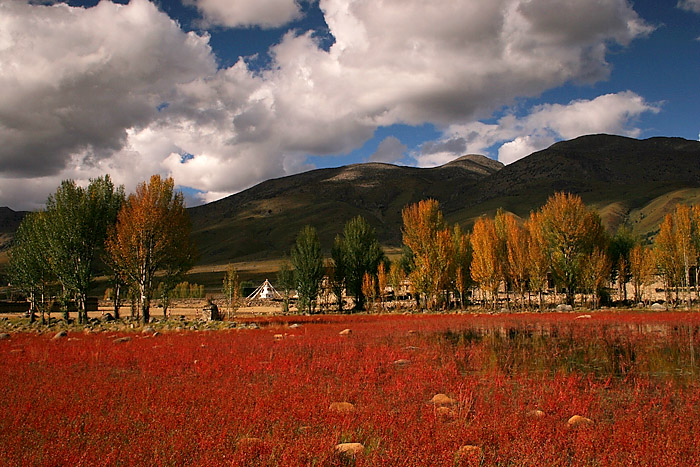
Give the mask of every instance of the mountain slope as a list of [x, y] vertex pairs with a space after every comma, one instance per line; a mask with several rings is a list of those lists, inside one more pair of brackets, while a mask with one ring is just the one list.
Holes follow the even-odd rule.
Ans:
[[316, 226], [324, 248], [329, 249], [336, 234], [341, 232], [346, 221], [357, 215], [363, 215], [377, 230], [381, 242], [398, 246], [401, 241], [401, 210], [407, 204], [427, 198], [445, 200], [455, 196], [453, 187], [471, 185], [501, 169], [501, 164], [483, 156], [467, 155], [438, 168], [423, 169], [376, 163], [359, 164], [336, 168], [316, 170], [300, 174], [267, 181], [242, 192], [203, 206], [192, 208], [190, 212], [193, 223], [194, 237], [199, 247], [203, 264], [226, 262], [233, 258], [260, 258], [279, 257], [289, 250], [298, 231], [307, 223]]

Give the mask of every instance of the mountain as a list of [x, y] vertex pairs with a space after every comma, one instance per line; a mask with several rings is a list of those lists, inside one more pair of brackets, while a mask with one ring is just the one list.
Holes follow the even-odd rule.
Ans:
[[376, 163], [357, 164], [337, 168], [321, 169], [267, 181], [239, 193], [206, 205], [190, 209], [194, 237], [200, 251], [202, 264], [218, 264], [235, 259], [277, 258], [289, 251], [299, 230], [306, 224], [315, 225], [324, 248], [329, 250], [335, 236], [341, 232], [346, 221], [357, 215], [362, 215], [376, 228], [380, 241], [388, 245], [399, 245], [401, 241], [401, 211], [405, 205], [427, 198], [446, 200], [454, 196], [454, 186], [470, 186], [500, 170], [502, 164], [481, 155], [467, 155], [438, 168], [423, 169]]
[[191, 208], [194, 236], [201, 252], [200, 264], [219, 264], [232, 261], [278, 258], [289, 251], [299, 230], [308, 223], [318, 228], [323, 247], [327, 251], [347, 220], [356, 215], [363, 215], [375, 228], [383, 245], [399, 247], [401, 243], [401, 210], [405, 205], [427, 198], [437, 198], [448, 221], [458, 222], [466, 229], [470, 228], [475, 218], [485, 213], [492, 214], [499, 206], [522, 217], [537, 209], [557, 190], [579, 194], [585, 202], [597, 209], [611, 232], [623, 223], [630, 225], [635, 233], [648, 237], [653, 235], [664, 215], [678, 202], [700, 202], [700, 142], [676, 138], [657, 137], [644, 140], [608, 135], [591, 135], [557, 143], [505, 167], [493, 160], [480, 155], [467, 155], [438, 168], [424, 169], [372, 163], [318, 170], [267, 181], [242, 192], [203, 206]]
[[26, 212], [22, 211], [17, 212], [7, 207], [0, 207], [0, 251], [6, 250], [11, 241], [13, 235], [19, 226], [19, 225], [26, 214]]
[[547, 149], [533, 153], [471, 186], [459, 188], [458, 202], [447, 200], [444, 204], [445, 213], [455, 221], [468, 223], [475, 217], [501, 207], [518, 215], [523, 216], [545, 203], [547, 198], [556, 191], [565, 191], [580, 195], [584, 201], [599, 211], [610, 230], [614, 230], [622, 223], [627, 223], [642, 236], [653, 234], [664, 215], [678, 202], [694, 200], [700, 186], [700, 142], [676, 138], [659, 137], [642, 140], [610, 135], [590, 135], [557, 143]]

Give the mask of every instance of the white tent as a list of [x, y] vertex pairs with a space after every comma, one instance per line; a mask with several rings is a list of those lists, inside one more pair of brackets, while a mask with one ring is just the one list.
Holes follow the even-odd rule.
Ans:
[[282, 299], [282, 295], [277, 292], [269, 281], [266, 278], [265, 281], [252, 293], [247, 297], [247, 300], [262, 299]]

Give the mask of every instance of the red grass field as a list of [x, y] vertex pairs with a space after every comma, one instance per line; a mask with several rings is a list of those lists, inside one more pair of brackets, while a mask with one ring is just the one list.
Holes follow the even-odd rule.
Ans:
[[[591, 319], [577, 319], [573, 314], [340, 316], [296, 318], [301, 327], [289, 328], [292, 318], [270, 318], [262, 329], [207, 332], [169, 332], [153, 337], [140, 334], [69, 334], [67, 339], [51, 340], [52, 334], [16, 334], [0, 343], [0, 464], [5, 465], [235, 465], [293, 466], [302, 465], [416, 466], [482, 465], [524, 466], [615, 465], [681, 466], [700, 465], [700, 383], [696, 350], [700, 349], [700, 314], [674, 313], [648, 314], [595, 313]], [[341, 442], [362, 442], [364, 451], [351, 458], [336, 453], [334, 447]], [[428, 401], [439, 392], [453, 398], [456, 404], [441, 410]], [[569, 427], [566, 420], [577, 414], [593, 420], [589, 426]], [[333, 402], [351, 402], [356, 409], [345, 413], [329, 410]], [[479, 447], [470, 455], [459, 457], [456, 452], [465, 444]], [[132, 340], [115, 344], [115, 338], [127, 335]], [[349, 336], [338, 335], [345, 327], [353, 330]], [[545, 415], [532, 416], [536, 408]]]

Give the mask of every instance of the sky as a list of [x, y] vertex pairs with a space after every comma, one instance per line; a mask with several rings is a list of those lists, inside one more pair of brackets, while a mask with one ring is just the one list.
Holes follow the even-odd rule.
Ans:
[[191, 206], [214, 201], [269, 179], [312, 169], [372, 161], [422, 167], [438, 166], [465, 154], [483, 154], [508, 164], [559, 141], [597, 132], [635, 137], [672, 136], [700, 139], [700, 0], [319, 0], [136, 0], [118, 2], [86, 0], [54, 1], [0, 0], [0, 205], [17, 210], [38, 210], [63, 179], [72, 179], [81, 184], [106, 173], [130, 191], [153, 174], [172, 176]]

